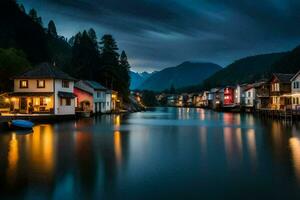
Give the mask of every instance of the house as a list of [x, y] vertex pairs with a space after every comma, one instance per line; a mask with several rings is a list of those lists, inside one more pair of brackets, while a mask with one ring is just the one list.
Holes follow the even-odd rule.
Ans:
[[245, 97], [244, 101], [245, 99], [244, 105], [246, 109], [250, 109], [250, 110], [254, 109], [255, 105], [256, 90], [254, 84], [250, 84], [252, 85], [248, 85], [248, 86], [244, 91]]
[[224, 95], [223, 106], [226, 107], [233, 107], [234, 105], [234, 88], [232, 87], [227, 87], [225, 88], [224, 89]]
[[14, 82], [14, 92], [9, 95], [11, 106], [11, 110], [15, 113], [30, 114], [34, 113], [38, 113], [60, 115], [75, 115], [75, 104], [74, 85], [75, 79], [67, 74], [63, 72], [54, 66], [48, 63], [42, 63], [33, 69], [13, 78]]
[[[74, 88], [74, 92], [77, 97], [77, 107], [85, 111], [90, 111], [94, 113], [103, 113], [110, 112], [112, 107], [111, 102], [111, 92], [106, 88], [99, 83], [95, 81], [87, 80], [80, 80], [75, 84]], [[106, 96], [110, 96], [107, 99]]]
[[208, 103], [209, 105], [208, 101], [209, 91], [204, 91], [201, 96], [199, 106], [202, 107], [208, 107]]
[[218, 88], [213, 88], [209, 91], [208, 96], [208, 107], [210, 108], [214, 108], [215, 102], [217, 101], [215, 101], [217, 93], [217, 91], [220, 89]]
[[111, 111], [116, 111], [118, 112], [120, 110], [122, 102], [120, 98], [119, 100], [118, 92], [113, 90], [110, 90], [106, 92], [106, 101], [109, 102], [107, 101], [111, 100]]
[[249, 85], [245, 84], [240, 84], [242, 85], [238, 85], [235, 87], [234, 98], [234, 103], [238, 106], [244, 106], [245, 99], [245, 95], [244, 91], [247, 87]]
[[300, 71], [294, 76], [293, 76], [291, 80], [290, 79], [291, 85], [292, 101], [292, 109], [296, 110], [300, 110]]
[[177, 102], [177, 95], [171, 95], [167, 97], [167, 105], [170, 106], [176, 106]]
[[263, 81], [255, 87], [256, 89], [256, 98], [255, 109], [264, 109], [269, 107], [270, 103], [270, 97], [269, 95], [270, 91], [270, 87], [268, 82], [264, 81]]
[[276, 73], [272, 75], [272, 77], [269, 82], [270, 86], [270, 101], [271, 105], [270, 105], [272, 109], [280, 110], [282, 109], [286, 109], [291, 107], [291, 84], [290, 80], [295, 76], [292, 74], [288, 74]]

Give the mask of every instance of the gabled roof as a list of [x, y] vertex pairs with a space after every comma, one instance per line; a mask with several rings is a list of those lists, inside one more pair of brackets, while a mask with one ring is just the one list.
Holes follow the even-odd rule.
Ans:
[[294, 81], [300, 74], [300, 69], [291, 79], [290, 81]]
[[107, 90], [107, 88], [106, 88], [99, 83], [95, 81], [88, 80], [84, 80], [84, 82], [94, 89], [97, 90]]
[[275, 77], [281, 82], [284, 83], [289, 83], [290, 81], [294, 76], [294, 74], [288, 74], [278, 73], [274, 73], [272, 78]]
[[38, 65], [33, 69], [28, 71], [18, 76], [13, 77], [13, 79], [27, 79], [44, 78], [57, 79], [68, 80], [73, 80], [73, 81], [77, 80], [66, 73], [62, 71], [56, 67], [48, 63], [42, 63]]

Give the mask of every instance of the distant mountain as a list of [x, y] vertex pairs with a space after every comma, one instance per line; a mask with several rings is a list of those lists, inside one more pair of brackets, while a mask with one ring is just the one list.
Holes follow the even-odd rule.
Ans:
[[172, 85], [176, 88], [178, 88], [201, 83], [203, 80], [207, 78], [214, 73], [223, 68], [217, 64], [211, 63], [201, 63], [185, 62], [175, 67], [172, 67], [164, 69], [154, 74], [141, 84], [137, 89], [144, 89], [157, 91], [161, 91], [165, 89], [169, 89]]
[[[282, 53], [276, 53], [259, 55], [243, 58], [234, 62], [211, 76], [203, 82], [202, 87], [208, 89], [214, 87], [230, 85], [235, 85], [233, 84], [241, 83], [254, 82], [260, 79], [268, 78], [272, 72], [277, 72], [271, 69], [274, 64], [278, 62], [283, 58], [288, 55], [288, 52], [284, 52]], [[289, 72], [283, 69], [282, 72]]]
[[155, 71], [151, 73], [147, 72], [143, 72], [141, 73], [130, 71], [131, 82], [130, 87], [131, 90], [137, 89], [141, 84], [149, 78], [152, 74], [156, 73]]

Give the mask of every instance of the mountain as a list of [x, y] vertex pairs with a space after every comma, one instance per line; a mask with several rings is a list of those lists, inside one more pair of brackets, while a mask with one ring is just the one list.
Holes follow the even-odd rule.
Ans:
[[297, 73], [300, 69], [300, 46], [296, 47], [296, 48], [289, 52], [278, 61], [273, 64], [271, 68], [271, 69], [273, 72], [282, 73]]
[[[244, 58], [238, 60], [219, 71], [214, 74], [205, 80], [202, 85], [202, 88], [208, 89], [214, 87], [230, 85], [235, 85], [233, 84], [241, 83], [254, 82], [260, 79], [268, 78], [272, 72], [278, 72], [273, 70], [273, 65], [278, 62], [283, 58], [288, 55], [288, 52], [284, 52], [282, 53], [277, 53], [257, 55]], [[286, 70], [282, 70], [282, 72], [289, 72]]]
[[152, 75], [157, 72], [155, 72], [155, 71], [151, 73], [147, 72], [143, 72], [141, 73], [130, 71], [130, 75], [131, 81], [130, 89], [132, 90], [136, 89], [145, 81]]
[[189, 62], [185, 62], [175, 67], [172, 67], [164, 69], [154, 74], [141, 84], [138, 89], [148, 90], [161, 91], [165, 89], [169, 89], [172, 85], [176, 88], [178, 88], [201, 83], [203, 80], [207, 78], [214, 73], [223, 68], [217, 64], [211, 63], [203, 63]]

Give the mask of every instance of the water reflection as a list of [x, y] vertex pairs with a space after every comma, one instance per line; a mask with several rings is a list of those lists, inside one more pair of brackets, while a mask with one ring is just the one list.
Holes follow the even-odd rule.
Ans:
[[11, 185], [13, 185], [16, 180], [17, 166], [19, 158], [18, 146], [18, 142], [15, 133], [13, 133], [9, 142], [8, 160], [7, 176], [7, 182]]
[[118, 165], [122, 164], [121, 163], [122, 157], [122, 152], [121, 139], [121, 135], [120, 131], [115, 131], [114, 134], [114, 146], [115, 154]]
[[300, 184], [300, 142], [299, 138], [293, 137], [289, 139], [290, 149], [291, 147], [292, 159], [295, 171], [296, 176]]
[[255, 130], [253, 129], [249, 129], [247, 132], [247, 138], [248, 148], [250, 155], [251, 161], [253, 165], [256, 165], [256, 139]]
[[[175, 199], [186, 196], [196, 199], [211, 197], [215, 199], [220, 199], [224, 197], [222, 192], [211, 193], [215, 188], [216, 180], [223, 180], [218, 183], [226, 192], [228, 199], [242, 199], [254, 197], [257, 187], [257, 182], [263, 184], [267, 195], [271, 198], [275, 198], [283, 192], [287, 193], [294, 197], [300, 197], [297, 192], [300, 187], [300, 141], [299, 132], [300, 128], [298, 124], [290, 125], [270, 120], [264, 121], [251, 115], [243, 115], [227, 113], [223, 114], [201, 109], [190, 109], [160, 108], [150, 112], [127, 115], [105, 115], [89, 119], [52, 124], [44, 124], [36, 126], [33, 134], [23, 135], [9, 133], [0, 135], [0, 197], [13, 197], [29, 199], [143, 199], [161, 199], [168, 192], [168, 198]], [[169, 120], [170, 123], [157, 123], [161, 120]], [[252, 176], [250, 172], [254, 172], [261, 176]], [[178, 126], [179, 120], [184, 126]], [[235, 193], [237, 186], [240, 192]], [[139, 118], [139, 123], [133, 123]]]

